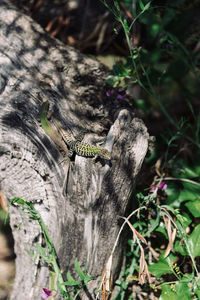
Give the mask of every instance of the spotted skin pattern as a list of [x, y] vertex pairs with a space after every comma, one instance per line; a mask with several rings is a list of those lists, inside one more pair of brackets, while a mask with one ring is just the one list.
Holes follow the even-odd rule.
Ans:
[[69, 156], [71, 156], [74, 151], [77, 155], [85, 157], [94, 157], [95, 160], [98, 156], [99, 157], [103, 159], [110, 160], [111, 158], [110, 152], [106, 149], [99, 146], [95, 146], [87, 144], [84, 144], [80, 142], [80, 137], [79, 140], [72, 140], [68, 134], [62, 129], [58, 123], [54, 120], [54, 123], [56, 127], [61, 134], [64, 141], [67, 145], [69, 148]]

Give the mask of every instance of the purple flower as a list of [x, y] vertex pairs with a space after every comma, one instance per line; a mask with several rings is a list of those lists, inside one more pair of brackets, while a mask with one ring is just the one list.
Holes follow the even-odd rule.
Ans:
[[110, 97], [113, 93], [112, 90], [108, 90], [107, 92], [106, 90], [106, 96]]
[[150, 192], [157, 190], [155, 189], [160, 190], [166, 190], [167, 189], [167, 185], [164, 180], [162, 180], [159, 185], [159, 186], [154, 185], [152, 186], [150, 191], [152, 191]]
[[48, 297], [52, 295], [52, 291], [45, 288], [43, 288], [43, 292], [41, 296], [43, 299], [47, 299]]
[[166, 190], [167, 189], [167, 185], [163, 179], [160, 183], [159, 188], [158, 189], [162, 190]]
[[123, 99], [126, 94], [126, 90], [120, 90], [122, 91], [118, 91], [117, 98], [117, 99], [121, 99], [119, 100]]
[[126, 94], [126, 90], [125, 89], [123, 90], [119, 90], [119, 92], [117, 88], [113, 88], [113, 89], [106, 91], [106, 95], [107, 97], [114, 96], [118, 98], [116, 99], [121, 99], [119, 100], [123, 99]]

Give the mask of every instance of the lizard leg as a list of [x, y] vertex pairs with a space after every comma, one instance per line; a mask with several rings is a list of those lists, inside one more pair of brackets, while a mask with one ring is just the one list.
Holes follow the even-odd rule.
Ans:
[[69, 149], [67, 153], [66, 152], [66, 157], [71, 158], [73, 154], [73, 150]]
[[97, 160], [98, 155], [95, 155], [92, 159], [93, 164], [97, 163], [96, 162], [96, 158]]
[[58, 163], [61, 164], [63, 162], [67, 161], [72, 157], [73, 153], [73, 151], [71, 150], [67, 150], [69, 151], [65, 152], [63, 159]]

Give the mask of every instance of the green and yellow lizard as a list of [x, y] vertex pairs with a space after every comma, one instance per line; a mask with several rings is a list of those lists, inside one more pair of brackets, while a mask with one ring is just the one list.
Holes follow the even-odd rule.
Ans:
[[90, 144], [81, 143], [80, 139], [73, 140], [69, 134], [61, 128], [61, 127], [58, 122], [54, 119], [53, 118], [53, 123], [58, 131], [58, 133], [56, 132], [52, 126], [48, 121], [47, 117], [49, 105], [48, 102], [44, 102], [42, 105], [41, 113], [40, 117], [42, 126], [44, 130], [50, 137], [58, 147], [65, 151], [65, 155], [69, 156], [68, 157], [72, 156], [73, 152], [80, 156], [89, 157], [93, 157], [95, 161], [95, 158], [99, 157], [106, 160], [110, 160], [111, 158], [110, 152], [106, 149], [102, 147], [98, 146], [88, 145]]
[[108, 150], [99, 146], [95, 146], [84, 143], [82, 143], [80, 137], [74, 141], [71, 137], [67, 132], [62, 129], [58, 122], [54, 119], [53, 118], [53, 122], [55, 126], [60, 134], [62, 136], [63, 140], [69, 148], [69, 155], [72, 155], [74, 151], [77, 155], [85, 157], [92, 157], [95, 159], [94, 160], [98, 157], [102, 158], [103, 159], [110, 160], [111, 158], [111, 156]]

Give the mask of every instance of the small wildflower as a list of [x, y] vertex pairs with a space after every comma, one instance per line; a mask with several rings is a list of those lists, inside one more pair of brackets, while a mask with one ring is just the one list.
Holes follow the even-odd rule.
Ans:
[[43, 299], [47, 299], [48, 297], [52, 295], [52, 291], [45, 288], [43, 288], [43, 292], [41, 296]]
[[152, 192], [156, 190], [156, 185], [153, 185], [150, 190], [150, 192]]
[[167, 185], [163, 179], [160, 183], [159, 188], [161, 190], [166, 190], [167, 189]]
[[119, 100], [123, 99], [126, 94], [126, 90], [120, 90], [122, 91], [118, 91], [117, 98], [117, 99], [121, 99]]
[[117, 88], [112, 88], [114, 89], [108, 90], [106, 92], [106, 96], [108, 97], [112, 96], [114, 97], [118, 97], [116, 98], [120, 100], [123, 99], [126, 94], [126, 90], [125, 89], [123, 90], [119, 90], [119, 92]]
[[162, 180], [159, 185], [158, 187], [155, 185], [152, 186], [150, 191], [152, 191], [150, 192], [157, 190], [155, 189], [162, 190], [166, 190], [167, 189], [167, 185], [164, 180]]
[[106, 96], [110, 97], [113, 93], [111, 90], [107, 90], [109, 91], [106, 91]]

